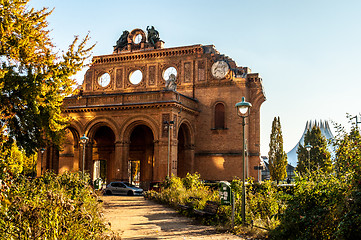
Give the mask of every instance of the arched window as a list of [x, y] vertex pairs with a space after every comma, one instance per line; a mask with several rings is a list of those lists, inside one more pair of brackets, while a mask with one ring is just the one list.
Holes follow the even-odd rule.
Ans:
[[214, 114], [215, 112], [214, 119], [214, 128], [217, 129], [224, 129], [225, 127], [225, 107], [223, 103], [218, 103], [215, 105], [215, 109]]

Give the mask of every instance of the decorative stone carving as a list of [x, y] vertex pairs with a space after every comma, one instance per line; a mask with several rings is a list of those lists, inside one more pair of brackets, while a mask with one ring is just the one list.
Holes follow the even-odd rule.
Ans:
[[169, 90], [176, 91], [177, 84], [176, 83], [176, 76], [174, 74], [170, 74], [172, 75], [169, 75], [169, 79], [167, 80], [166, 81], [165, 86], [165, 90]]

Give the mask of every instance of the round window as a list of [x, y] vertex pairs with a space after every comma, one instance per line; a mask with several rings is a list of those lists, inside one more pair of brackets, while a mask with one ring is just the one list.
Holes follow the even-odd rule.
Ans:
[[109, 73], [105, 73], [101, 75], [98, 79], [98, 84], [102, 87], [107, 87], [105, 86], [109, 85], [111, 79]]
[[129, 79], [131, 83], [135, 85], [140, 83], [142, 81], [143, 75], [141, 71], [139, 70], [135, 70], [137, 71], [133, 71], [130, 75]]
[[163, 73], [163, 78], [165, 81], [169, 80], [170, 76], [173, 74], [175, 79], [176, 75], [177, 77], [177, 72], [176, 68], [172, 67], [168, 67]]

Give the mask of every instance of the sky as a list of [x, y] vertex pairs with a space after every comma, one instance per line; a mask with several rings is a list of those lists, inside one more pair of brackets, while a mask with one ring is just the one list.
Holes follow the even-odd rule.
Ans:
[[[304, 0], [300, 1], [284, 0], [237, 0], [233, 1], [191, 0], [176, 1], [154, 0], [125, 1], [121, 0], [30, 0], [30, 6], [39, 9], [46, 7], [55, 11], [48, 18], [51, 38], [59, 51], [66, 50], [77, 34], [83, 39], [89, 31], [91, 39], [90, 43], [96, 43], [92, 56], [112, 54], [114, 44], [125, 29], [130, 31], [136, 28], [146, 30], [146, 26], [154, 26], [167, 48], [199, 44], [206, 45], [213, 44], [219, 52], [232, 58], [240, 66], [249, 67], [252, 71], [261, 74], [267, 99], [261, 107], [261, 155], [268, 155], [270, 134], [273, 118], [280, 116], [284, 143], [284, 149], [287, 153], [297, 144], [308, 120], [329, 120], [349, 126], [346, 114], [359, 115], [361, 111], [360, 105], [361, 101], [361, 1], [357, 0], [336, 1], [332, 0]], [[75, 77], [80, 84], [83, 80], [84, 71]]]

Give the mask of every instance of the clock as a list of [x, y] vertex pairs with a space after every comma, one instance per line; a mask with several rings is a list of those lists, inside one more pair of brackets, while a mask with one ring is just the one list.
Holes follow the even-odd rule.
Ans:
[[225, 77], [228, 73], [229, 71], [229, 67], [226, 61], [220, 60], [221, 61], [217, 61], [212, 65], [211, 70], [212, 76], [217, 79], [221, 79]]
[[98, 83], [101, 87], [105, 87], [109, 85], [111, 79], [109, 73], [105, 73], [101, 75], [98, 79]]

